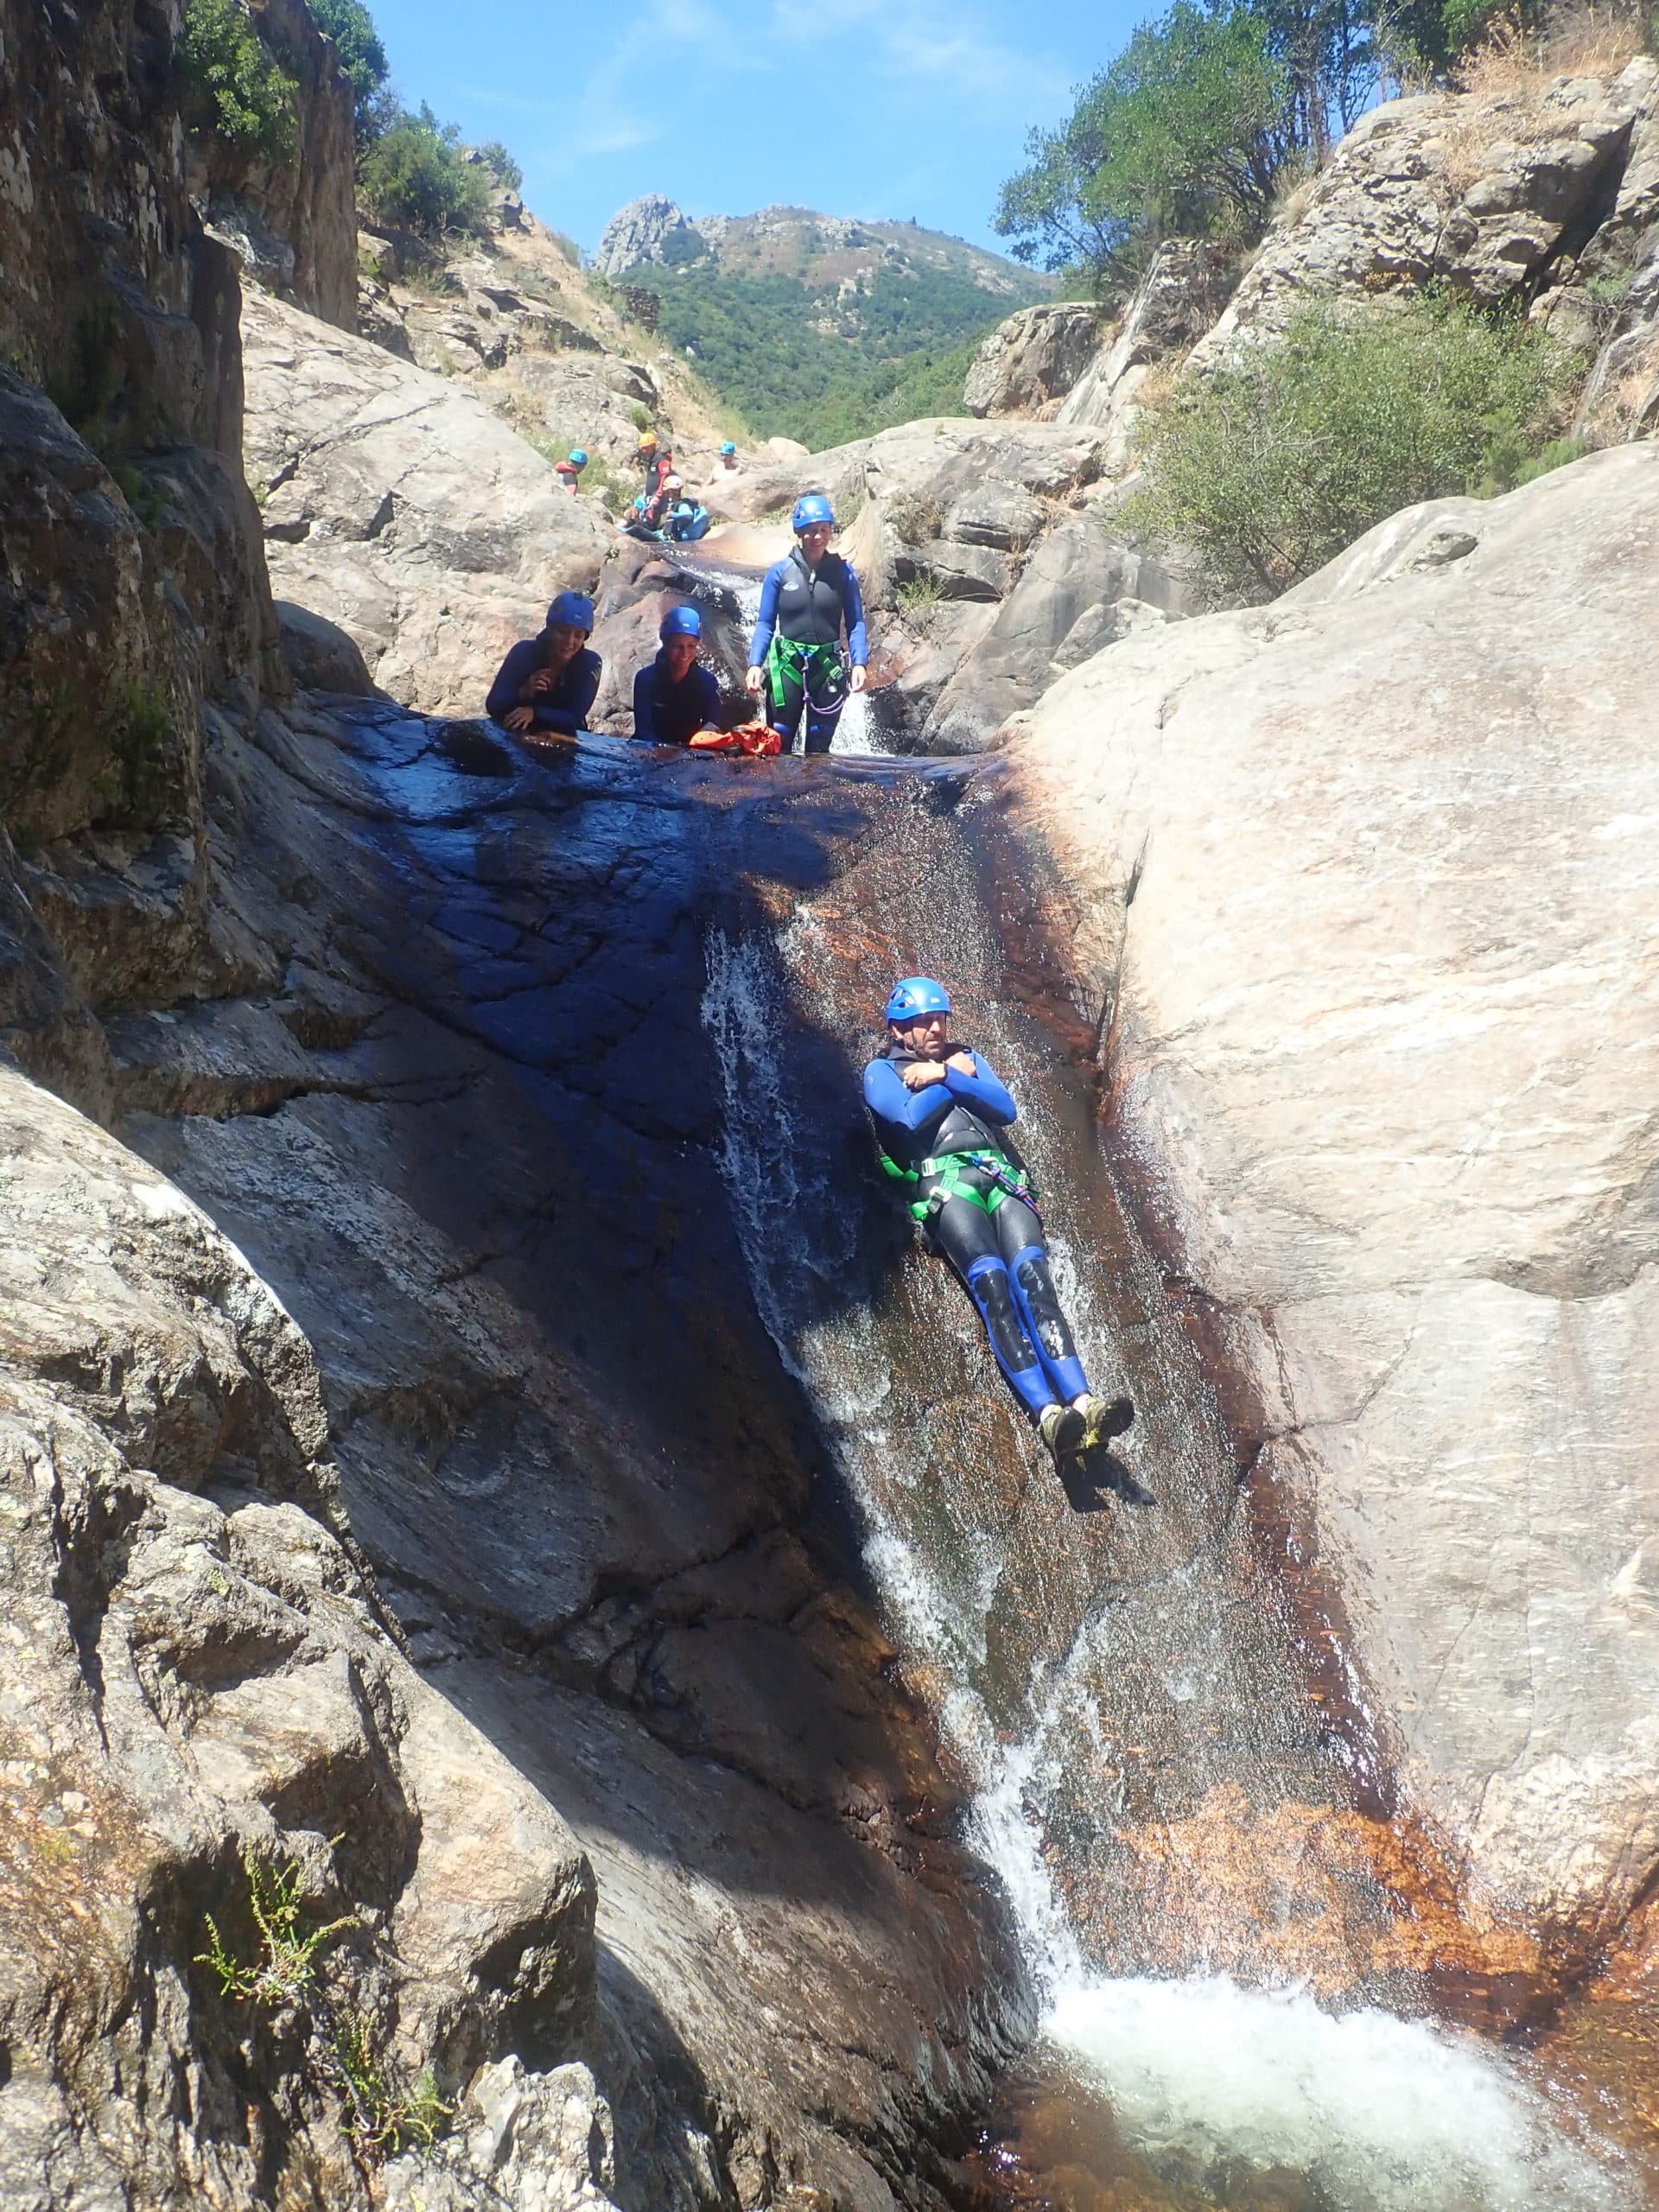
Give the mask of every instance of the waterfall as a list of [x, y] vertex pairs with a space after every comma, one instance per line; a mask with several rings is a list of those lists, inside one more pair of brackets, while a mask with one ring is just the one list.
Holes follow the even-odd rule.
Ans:
[[[868, 1564], [909, 1673], [930, 1694], [946, 1755], [971, 1782], [970, 1841], [1001, 1878], [1041, 2008], [1047, 2066], [1084, 2101], [1103, 2096], [1117, 2137], [1158, 2176], [1223, 2206], [1255, 2176], [1287, 2169], [1319, 2212], [1608, 2212], [1629, 2200], [1516, 2063], [1484, 2044], [1367, 2003], [1333, 2012], [1269, 1928], [1228, 1923], [1226, 1902], [1206, 1904], [1205, 1850], [1234, 1805], [1250, 1848], [1280, 1814], [1338, 1821], [1352, 1797], [1340, 1744], [1304, 1710], [1282, 1608], [1236, 1529], [1235, 1477], [1178, 1353], [1143, 1321], [1158, 1286], [1129, 1239], [1103, 1243], [1113, 1201], [1075, 1084], [1006, 986], [1009, 968], [961, 825], [942, 826], [898, 792], [887, 843], [772, 933], [710, 934], [702, 1014], [724, 1086], [723, 1169], [758, 1308], [786, 1367], [802, 1383], [862, 1521]], [[941, 973], [961, 995], [957, 1025], [1013, 1082], [1062, 1285], [1091, 1376], [1132, 1376], [1139, 1413], [1132, 1457], [1158, 1494], [1155, 1506], [1121, 1505], [1103, 1522], [1072, 1516], [1005, 1402], [963, 1296], [942, 1267], [910, 1255], [884, 1268], [870, 1205], [847, 1189], [846, 1129], [890, 976], [912, 969]], [[797, 1039], [814, 1029], [832, 1053], [845, 1093], [830, 1103]]]

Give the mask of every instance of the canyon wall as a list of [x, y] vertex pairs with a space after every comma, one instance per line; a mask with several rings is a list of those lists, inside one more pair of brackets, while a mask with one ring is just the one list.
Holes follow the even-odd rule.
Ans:
[[1470, 1910], [1541, 1930], [1564, 1971], [1583, 1971], [1642, 1899], [1659, 1853], [1659, 1774], [1651, 1719], [1659, 1667], [1649, 1555], [1655, 1505], [1652, 840], [1659, 742], [1648, 650], [1659, 613], [1659, 448], [1643, 442], [1590, 456], [1501, 499], [1409, 509], [1269, 608], [1211, 616], [1103, 652], [1014, 722], [1011, 755], [1027, 809], [1072, 887], [1079, 956], [1107, 1006], [1104, 1061], [1111, 1129], [1177, 1290], [1231, 1395], [1230, 1414], [1257, 1511], [1295, 1532], [1287, 1557], [1338, 1595], [1359, 1700], [1382, 1731], [1404, 1806], [1425, 1816], [1464, 1880]]
[[[3, 0], [4, 466], [0, 486], [0, 707], [10, 776], [0, 804], [1, 1501], [10, 1605], [0, 1691], [0, 2192], [9, 2205], [491, 2205], [936, 2204], [1023, 2001], [980, 1879], [952, 1840], [954, 1796], [870, 1611], [849, 1534], [815, 1494], [812, 1430], [752, 1312], [727, 1219], [701, 1005], [704, 903], [740, 875], [741, 826], [712, 793], [577, 782], [381, 706], [353, 722], [293, 698], [243, 464], [237, 259], [191, 208], [170, 91], [175, 4], [52, 11]], [[767, 865], [786, 879], [815, 849], [783, 835]]]

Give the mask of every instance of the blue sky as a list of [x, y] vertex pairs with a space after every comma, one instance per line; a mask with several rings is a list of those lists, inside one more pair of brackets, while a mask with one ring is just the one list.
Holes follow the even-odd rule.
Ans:
[[526, 0], [477, 0], [463, 10], [445, 0], [368, 0], [403, 98], [459, 124], [468, 141], [502, 138], [524, 168], [526, 200], [540, 216], [591, 251], [607, 219], [624, 200], [650, 189], [666, 193], [690, 213], [747, 213], [768, 203], [795, 202], [848, 217], [910, 219], [995, 247], [990, 220], [1001, 181], [1020, 165], [1027, 130], [1063, 119], [1076, 88], [1121, 47], [1135, 21], [1158, 10], [1126, 0], [1045, 0], [1040, 7], [1005, 0], [613, 0], [613, 5], [556, 11]]

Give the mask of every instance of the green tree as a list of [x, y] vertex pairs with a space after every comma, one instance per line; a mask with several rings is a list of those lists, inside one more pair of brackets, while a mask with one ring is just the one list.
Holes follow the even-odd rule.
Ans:
[[308, 0], [310, 12], [318, 27], [334, 41], [342, 69], [353, 86], [356, 137], [359, 148], [367, 144], [377, 135], [378, 97], [389, 75], [389, 60], [373, 20], [361, 0]]
[[489, 210], [489, 187], [483, 168], [462, 157], [459, 129], [454, 124], [442, 124], [424, 103], [417, 115], [401, 111], [363, 154], [359, 163], [359, 193], [365, 212], [373, 222], [435, 236], [447, 230], [484, 228]]
[[1192, 545], [1229, 589], [1253, 597], [1272, 594], [1312, 573], [1376, 523], [1410, 504], [1464, 492], [1489, 496], [1535, 473], [1538, 456], [1572, 457], [1566, 446], [1549, 447], [1554, 370], [1548, 340], [1518, 318], [1487, 315], [1440, 296], [1419, 294], [1374, 304], [1325, 304], [1298, 311], [1277, 342], [1256, 344], [1209, 375], [1188, 377], [1144, 437], [1145, 487], [1128, 503], [1125, 521], [1157, 540]]
[[263, 161], [279, 167], [292, 161], [297, 139], [294, 82], [262, 45], [241, 0], [188, 0], [175, 54], [179, 106], [188, 130], [246, 162]]
[[477, 149], [479, 157], [491, 175], [497, 186], [512, 192], [519, 191], [523, 183], [523, 170], [503, 142], [497, 140], [486, 143]]
[[1179, 0], [1162, 19], [1136, 29], [1122, 54], [1081, 93], [1071, 118], [1058, 132], [1034, 131], [1028, 142], [1031, 164], [1003, 187], [995, 223], [1018, 257], [1051, 268], [1083, 267], [1107, 283], [1135, 276], [1159, 240], [1175, 232], [1200, 236], [1230, 229], [1252, 238], [1264, 226], [1276, 180], [1300, 151], [1291, 124], [1294, 104], [1287, 73], [1273, 53], [1265, 17], [1247, 7], [1204, 8]]

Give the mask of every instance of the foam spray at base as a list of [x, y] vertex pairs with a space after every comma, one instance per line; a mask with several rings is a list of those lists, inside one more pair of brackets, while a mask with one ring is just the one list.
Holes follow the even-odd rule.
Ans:
[[[1594, 2149], [1518, 2063], [1475, 2037], [1433, 2024], [1430, 1977], [1408, 1937], [1412, 1915], [1375, 1872], [1376, 1759], [1361, 1694], [1312, 1698], [1294, 1608], [1250, 1542], [1233, 1459], [1192, 1349], [1164, 1313], [1158, 1272], [1128, 1227], [1097, 1132], [1086, 1014], [1036, 992], [989, 778], [933, 771], [898, 777], [834, 879], [769, 932], [710, 937], [704, 1015], [726, 1090], [725, 1171], [757, 1304], [785, 1363], [803, 1383], [862, 1521], [866, 1554], [908, 1678], [928, 1699], [973, 1796], [972, 1839], [1001, 1879], [1044, 2018], [1045, 2066], [1085, 2115], [1092, 2100], [1142, 2193], [1101, 2199], [1122, 2205], [1294, 2205], [1300, 2212], [1602, 2212], [1634, 2202], [1610, 2154]], [[1077, 1512], [1002, 1389], [962, 1291], [916, 1244], [875, 1172], [855, 1087], [890, 981], [901, 971], [940, 975], [957, 1001], [953, 1029], [1011, 1082], [1065, 1301], [1093, 1380], [1132, 1388], [1139, 1414], [1105, 1511]]]

